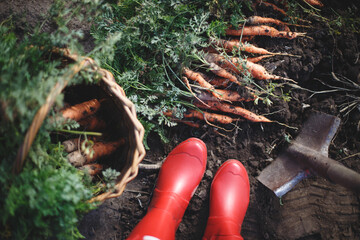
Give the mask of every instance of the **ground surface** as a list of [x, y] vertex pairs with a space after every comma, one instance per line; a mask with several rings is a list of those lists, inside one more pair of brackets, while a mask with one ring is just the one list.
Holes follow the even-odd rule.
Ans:
[[[300, 183], [280, 200], [256, 179], [260, 172], [288, 146], [287, 137], [296, 138], [298, 130], [274, 123], [266, 124], [239, 122], [232, 132], [224, 132], [206, 125], [197, 130], [181, 124], [168, 131], [169, 144], [161, 144], [158, 136], [150, 136], [149, 143], [151, 148], [143, 162], [161, 162], [177, 144], [190, 137], [198, 137], [206, 143], [208, 151], [208, 160], [206, 172], [186, 211], [183, 219], [176, 234], [177, 239], [201, 239], [206, 223], [208, 213], [210, 185], [213, 177], [222, 163], [231, 158], [240, 160], [248, 171], [251, 187], [250, 203], [242, 228], [242, 236], [246, 239], [307, 239], [360, 239], [360, 196], [321, 177], [312, 177]], [[347, 29], [340, 28], [341, 33], [330, 35], [326, 25], [311, 18], [315, 23], [316, 29], [291, 28], [300, 31], [307, 31], [313, 39], [307, 38], [292, 40], [284, 40], [265, 38], [256, 39], [257, 44], [274, 52], [285, 51], [302, 56], [300, 58], [278, 57], [267, 60], [265, 65], [267, 69], [273, 69], [274, 74], [288, 77], [298, 81], [301, 87], [314, 91], [329, 90], [332, 86], [345, 87], [332, 79], [330, 73], [334, 72], [360, 85], [360, 41], [359, 34]], [[353, 103], [354, 99], [360, 100], [360, 89], [352, 92], [342, 91], [313, 94], [314, 92], [293, 88], [290, 94], [292, 100], [286, 103], [275, 99], [272, 107], [247, 105], [246, 107], [289, 126], [300, 128], [311, 112], [315, 110], [338, 116], [342, 121], [339, 131], [330, 147], [329, 156], [360, 173], [360, 156], [356, 155], [360, 148], [360, 108], [345, 108]], [[127, 185], [125, 192], [118, 198], [105, 201], [101, 206], [84, 217], [80, 225], [81, 232], [88, 239], [125, 239], [131, 231], [146, 213], [159, 170], [150, 170], [140, 169], [137, 178]], [[330, 6], [341, 14], [349, 7], [359, 14], [359, 6], [355, 6], [351, 1], [324, 1], [326, 5], [322, 12], [324, 16], [334, 20], [334, 13]], [[0, 1], [3, 16], [24, 7], [29, 9], [31, 18], [38, 19], [34, 14], [40, 11], [31, 8], [33, 1], [29, 1], [28, 6], [13, 0], [12, 6]], [[49, 1], [41, 1], [40, 7], [47, 8]], [[324, 81], [328, 86], [321, 84], [317, 79]], [[350, 94], [356, 98], [350, 98]]]
[[[234, 130], [220, 135], [213, 128], [206, 125], [199, 129], [194, 129], [184, 125], [171, 129], [168, 135], [170, 143], [166, 145], [159, 145], [160, 141], [156, 136], [150, 137], [151, 148], [145, 159], [152, 162], [162, 161], [177, 144], [190, 137], [198, 137], [206, 143], [208, 150], [208, 161], [206, 173], [188, 207], [176, 235], [177, 239], [201, 239], [206, 223], [208, 212], [210, 187], [212, 179], [220, 165], [228, 159], [235, 158], [242, 162], [248, 170], [251, 186], [250, 204], [242, 228], [242, 236], [247, 239], [360, 239], [360, 199], [358, 195], [321, 177], [312, 177], [300, 183], [280, 200], [256, 179], [260, 172], [283, 150], [288, 146], [285, 136], [296, 137], [299, 131], [279, 124], [258, 124], [247, 122], [240, 122]], [[299, 82], [300, 86], [314, 91], [329, 90], [333, 86], [340, 86], [333, 81], [330, 73], [334, 72], [350, 79], [360, 85], [360, 62], [359, 58], [360, 46], [359, 34], [346, 30], [337, 35], [330, 35], [325, 24], [311, 19], [316, 24], [316, 29], [305, 29], [313, 39], [307, 38], [292, 40], [261, 38], [255, 40], [259, 45], [273, 51], [285, 51], [302, 56], [301, 59], [281, 57], [271, 59], [264, 65], [269, 69], [273, 69], [275, 74], [289, 77]], [[319, 111], [338, 116], [342, 121], [339, 131], [330, 147], [329, 156], [360, 173], [360, 156], [356, 155], [360, 148], [360, 108], [354, 109], [350, 112], [345, 109], [353, 100], [348, 97], [349, 92], [345, 91], [317, 94], [306, 90], [292, 89], [291, 94], [292, 100], [287, 103], [275, 100], [272, 107], [259, 106], [258, 112], [266, 114], [270, 118], [299, 129], [312, 111]], [[129, 184], [121, 197], [107, 201], [98, 209], [88, 214], [80, 225], [82, 233], [89, 239], [125, 239], [134, 227], [145, 215], [157, 177], [158, 171], [140, 169], [138, 177]], [[348, 6], [359, 12], [359, 8], [351, 4], [340, 5], [335, 1], [328, 1], [322, 12], [326, 17], [333, 19], [333, 13], [329, 6], [342, 13]], [[322, 80], [331, 87], [325, 86], [316, 79]], [[359, 89], [355, 94], [359, 100]], [[301, 28], [294, 28], [298, 31], [305, 31]]]

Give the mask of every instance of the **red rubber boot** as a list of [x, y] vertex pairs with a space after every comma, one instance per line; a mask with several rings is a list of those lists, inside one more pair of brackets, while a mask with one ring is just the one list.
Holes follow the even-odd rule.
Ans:
[[179, 144], [175, 149], [173, 149], [164, 162], [160, 170], [159, 175], [150, 205], [147, 213], [144, 217], [133, 230], [128, 239], [154, 240], [158, 239], [165, 240], [175, 239], [175, 234], [190, 200], [202, 178], [206, 167], [207, 155], [206, 145], [199, 139], [195, 138], [191, 138]]
[[210, 193], [210, 207], [209, 216], [203, 240], [214, 239], [218, 240], [243, 239], [240, 235], [241, 229], [241, 225], [245, 216], [249, 202], [250, 188], [247, 172], [243, 165], [238, 160], [228, 160], [220, 167], [215, 176], [212, 183]]

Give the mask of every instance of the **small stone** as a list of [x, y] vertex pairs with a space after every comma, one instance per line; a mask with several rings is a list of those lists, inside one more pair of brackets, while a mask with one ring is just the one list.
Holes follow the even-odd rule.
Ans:
[[213, 174], [210, 170], [206, 170], [205, 175], [206, 177], [212, 179], [213, 178]]

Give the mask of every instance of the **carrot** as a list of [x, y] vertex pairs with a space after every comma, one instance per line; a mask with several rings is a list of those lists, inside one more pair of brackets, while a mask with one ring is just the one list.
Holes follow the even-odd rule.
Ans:
[[286, 23], [281, 21], [277, 19], [264, 17], [256, 16], [252, 16], [248, 18], [247, 17], [246, 22], [251, 25], [262, 24], [274, 24], [280, 26], [284, 28], [284, 31], [289, 31], [290, 33], [290, 30]]
[[238, 39], [234, 39], [227, 41], [228, 40], [219, 39], [212, 42], [216, 45], [225, 48], [228, 52], [230, 51], [231, 52], [235, 47], [239, 49], [240, 51], [244, 51], [249, 53], [256, 54], [269, 55], [267, 54], [275, 55], [279, 55], [294, 56], [296, 56], [291, 54], [285, 53], [277, 53], [271, 52], [263, 48], [257, 47], [255, 45], [248, 43], [241, 43]]
[[103, 165], [96, 163], [89, 163], [91, 164], [87, 164], [79, 168], [81, 170], [88, 173], [90, 176], [94, 176], [100, 173], [103, 169]]
[[234, 106], [226, 103], [222, 103], [214, 101], [205, 102], [210, 106], [210, 108], [203, 105], [199, 103], [195, 103], [195, 106], [197, 106], [201, 108], [205, 108], [217, 111], [220, 111], [230, 113], [241, 116], [253, 122], [272, 122], [272, 121], [263, 116], [259, 115], [256, 114], [250, 111], [238, 106]]
[[[238, 120], [239, 119], [234, 119], [228, 116], [215, 113], [203, 112], [205, 111], [201, 112], [196, 110], [191, 109], [184, 113], [184, 118], [196, 118], [198, 119], [207, 121], [212, 123], [229, 124], [233, 122]], [[168, 112], [167, 114], [173, 116], [173, 114], [172, 112]]]
[[200, 86], [206, 89], [212, 93], [216, 98], [221, 99], [221, 96], [214, 91], [214, 86], [210, 84], [210, 83], [206, 81], [202, 75], [202, 74], [199, 73], [191, 70], [189, 68], [185, 67], [184, 69], [183, 67], [183, 72], [186, 76], [188, 78], [199, 83]]
[[188, 110], [188, 112], [184, 114], [184, 117], [189, 118], [197, 118], [201, 120], [206, 120], [213, 123], [218, 124], [216, 123], [225, 124], [229, 124], [233, 122], [238, 120], [239, 119], [234, 119], [228, 116], [215, 113], [203, 112], [202, 112], [195, 110]]
[[228, 79], [230, 81], [235, 83], [239, 85], [243, 85], [237, 80], [237, 78], [229, 72], [222, 68], [216, 64], [212, 62], [211, 62], [209, 66], [211, 71], [216, 75], [223, 78]]
[[285, 79], [285, 78], [278, 76], [269, 74], [264, 67], [260, 65], [246, 60], [233, 57], [226, 59], [222, 56], [217, 54], [212, 54], [210, 53], [205, 56], [208, 62], [212, 62], [219, 63], [226, 68], [228, 68], [235, 72], [239, 74], [241, 73], [245, 73], [247, 70], [251, 75], [251, 76], [257, 79], [264, 80], [275, 79]]
[[70, 163], [74, 165], [76, 167], [93, 162], [103, 157], [109, 156], [117, 150], [117, 148], [124, 144], [125, 144], [125, 139], [119, 139], [121, 140], [110, 142], [96, 142], [92, 147], [93, 154], [90, 153], [88, 154], [78, 151], [71, 152], [67, 157]]
[[[245, 101], [246, 102], [250, 101], [254, 101], [255, 97], [256, 96], [241, 96], [238, 92], [229, 90], [217, 89], [216, 90], [217, 92], [222, 95], [222, 98], [225, 99], [229, 100], [231, 102], [241, 102]], [[216, 99], [211, 95], [210, 95], [206, 92], [202, 91], [197, 95], [199, 99], [200, 99], [203, 101], [215, 101], [218, 99]], [[246, 95], [250, 95], [252, 94], [248, 94]]]
[[319, 0], [304, 0], [305, 2], [313, 6], [322, 7], [325, 5]]
[[222, 87], [224, 88], [229, 87], [231, 82], [230, 80], [218, 77], [214, 77], [216, 78], [209, 79], [208, 82], [214, 86], [218, 87]]
[[102, 130], [106, 128], [106, 124], [105, 121], [95, 116], [89, 116], [89, 117], [79, 120], [79, 125], [87, 130], [92, 131], [97, 131]]
[[306, 34], [307, 33], [291, 32], [283, 31], [279, 31], [276, 29], [272, 27], [264, 25], [259, 25], [261, 26], [245, 26], [239, 29], [238, 30], [229, 28], [225, 31], [227, 35], [235, 36], [248, 35], [261, 36], [265, 36], [281, 38], [293, 39], [301, 36], [305, 36]]
[[76, 121], [78, 121], [87, 117], [95, 113], [100, 107], [100, 101], [97, 100], [97, 99], [94, 99], [78, 104], [75, 105], [62, 110], [61, 112], [63, 117], [66, 118], [72, 119]]
[[262, 56], [254, 57], [247, 57], [246, 60], [252, 62], [252, 63], [256, 63], [264, 59], [269, 57], [273, 57], [275, 55], [260, 55]]
[[300, 21], [310, 23], [312, 22], [306, 20], [295, 17], [293, 17], [287, 14], [286, 11], [276, 6], [275, 4], [271, 3], [258, 0], [257, 0], [255, 4], [256, 5], [263, 5], [271, 8], [275, 11], [282, 14], [284, 16]]

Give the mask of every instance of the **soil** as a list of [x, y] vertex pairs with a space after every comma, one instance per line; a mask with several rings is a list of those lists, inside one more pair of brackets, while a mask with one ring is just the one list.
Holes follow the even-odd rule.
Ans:
[[[313, 176], [302, 181], [280, 199], [275, 196], [273, 192], [260, 183], [256, 178], [264, 168], [270, 164], [277, 156], [289, 146], [289, 139], [295, 139], [303, 123], [314, 110], [337, 116], [341, 119], [341, 125], [329, 148], [329, 157], [360, 173], [360, 156], [358, 152], [360, 148], [360, 89], [353, 86], [345, 86], [344, 77], [356, 84], [360, 85], [360, 29], [338, 28], [331, 33], [325, 22], [311, 16], [305, 17], [312, 21], [313, 28], [290, 27], [295, 31], [307, 31], [309, 37], [291, 40], [257, 37], [254, 42], [272, 52], [286, 52], [301, 56], [301, 58], [278, 56], [264, 61], [263, 65], [274, 74], [294, 79], [302, 89], [289, 88], [291, 99], [288, 103], [274, 97], [272, 106], [245, 104], [245, 108], [264, 115], [283, 124], [273, 123], [260, 124], [245, 121], [239, 122], [227, 132], [203, 123], [200, 128], [194, 128], [181, 124], [168, 130], [169, 143], [163, 144], [157, 135], [151, 135], [148, 140], [150, 149], [142, 163], [155, 163], [164, 160], [169, 152], [178, 144], [190, 137], [200, 138], [207, 144], [208, 158], [206, 172], [187, 209], [176, 233], [176, 239], [201, 239], [206, 226], [208, 214], [210, 185], [217, 170], [226, 159], [237, 159], [244, 165], [248, 172], [251, 187], [250, 202], [242, 227], [241, 235], [246, 239], [296, 239], [300, 240], [325, 239], [360, 239], [360, 195], [318, 176]], [[99, 208], [88, 213], [79, 224], [80, 232], [88, 239], [125, 239], [138, 222], [145, 216], [155, 185], [159, 170], [148, 170], [140, 168], [138, 176], [126, 186], [124, 193], [118, 198], [106, 200]], [[360, 13], [359, 3], [355, 1], [346, 1], [324, 0], [325, 5], [320, 14], [329, 19], [336, 19], [335, 10], [343, 17], [346, 9], [350, 8], [358, 17]], [[264, 8], [258, 8], [258, 14], [271, 12]], [[339, 82], [330, 74], [333, 72], [343, 82]]]

